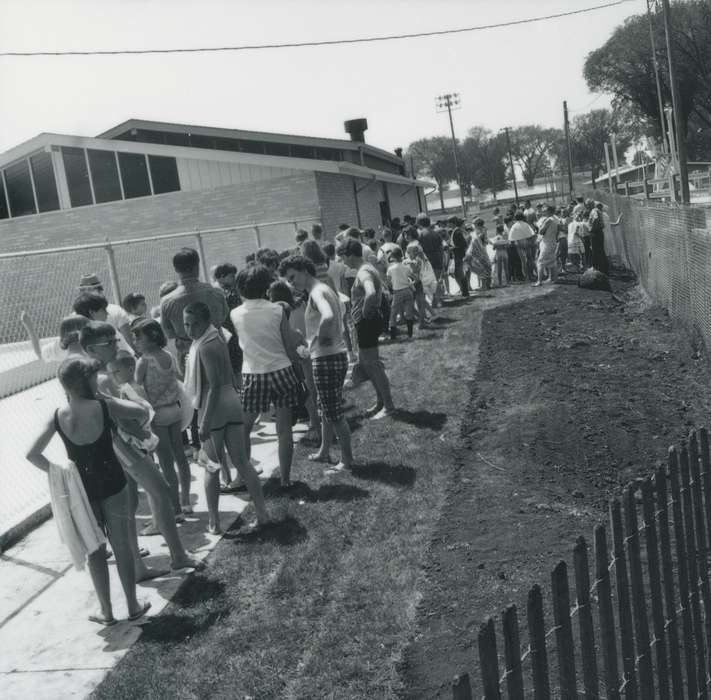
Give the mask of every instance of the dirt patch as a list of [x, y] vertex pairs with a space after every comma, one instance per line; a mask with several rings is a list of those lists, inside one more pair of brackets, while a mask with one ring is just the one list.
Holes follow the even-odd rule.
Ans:
[[551, 569], [561, 557], [571, 561], [571, 549], [578, 534], [590, 538], [593, 525], [605, 518], [608, 498], [621, 494], [622, 486], [635, 477], [645, 475], [665, 459], [668, 446], [679, 441], [691, 427], [707, 423], [711, 374], [695, 339], [661, 309], [648, 304], [636, 285], [615, 279], [612, 284], [624, 303], [616, 304], [609, 294], [562, 285], [552, 294], [486, 312], [483, 321], [480, 360], [463, 426], [466, 459], [456, 475], [425, 563], [426, 581], [418, 611], [418, 625], [401, 668], [408, 698], [451, 697], [450, 679], [457, 673], [469, 671], [475, 690], [479, 692], [477, 634], [481, 622], [490, 614], [498, 620], [501, 610], [512, 601], [525, 611], [526, 591], [536, 582], [549, 589]]

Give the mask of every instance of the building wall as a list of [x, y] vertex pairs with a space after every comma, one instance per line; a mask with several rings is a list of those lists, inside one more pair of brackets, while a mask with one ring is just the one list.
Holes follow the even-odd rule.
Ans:
[[418, 203], [416, 189], [414, 186], [410, 187], [403, 185], [387, 183], [389, 198], [391, 215], [393, 218], [397, 217], [402, 221], [405, 214], [416, 216], [420, 208]]
[[[95, 205], [0, 221], [0, 252], [6, 252], [100, 242], [185, 231], [197, 228], [218, 228], [242, 223], [275, 221], [319, 215], [316, 181], [313, 172], [303, 172], [296, 175], [251, 183], [224, 186], [207, 190], [178, 192]], [[287, 242], [291, 245], [291, 236]]]
[[315, 177], [319, 203], [321, 210], [321, 216], [326, 237], [332, 240], [338, 230], [339, 224], [343, 223], [357, 226], [357, 218], [356, 207], [353, 192], [353, 178], [345, 175], [316, 172]]
[[[339, 224], [345, 223], [357, 226], [359, 211], [361, 228], [371, 227], [376, 229], [381, 226], [380, 201], [386, 201], [382, 181], [373, 181], [367, 179], [338, 174], [322, 173], [316, 173], [317, 188], [325, 234], [330, 238], [337, 232]], [[353, 187], [354, 180], [358, 189], [357, 198], [358, 204], [357, 209]]]
[[177, 165], [182, 191], [211, 189], [234, 184], [241, 184], [289, 176], [301, 173], [304, 171], [278, 167], [269, 167], [253, 164], [233, 163], [222, 161], [185, 158], [177, 158]]

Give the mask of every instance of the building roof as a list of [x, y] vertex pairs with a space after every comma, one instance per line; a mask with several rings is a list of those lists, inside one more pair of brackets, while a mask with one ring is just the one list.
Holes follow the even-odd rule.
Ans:
[[341, 174], [413, 186], [434, 187], [433, 183], [425, 180], [414, 180], [405, 176], [363, 166], [347, 161], [335, 161], [218, 150], [101, 138], [95, 138], [48, 133], [42, 133], [5, 152], [0, 155], [0, 167], [4, 167], [18, 160], [41, 151], [48, 151], [55, 147], [65, 146], [134, 153], [144, 153], [161, 156], [170, 156], [180, 158], [240, 163], [292, 169]]
[[367, 152], [379, 157], [401, 165], [403, 160], [393, 153], [373, 146], [364, 142], [352, 141], [348, 139], [336, 139], [277, 133], [250, 131], [217, 127], [172, 123], [135, 119], [129, 119], [102, 133], [98, 134], [96, 138], [107, 139], [114, 139], [132, 129], [141, 129], [177, 133], [183, 133], [198, 134], [204, 136], [240, 139], [251, 141], [259, 141], [290, 144], [357, 151], [362, 148]]

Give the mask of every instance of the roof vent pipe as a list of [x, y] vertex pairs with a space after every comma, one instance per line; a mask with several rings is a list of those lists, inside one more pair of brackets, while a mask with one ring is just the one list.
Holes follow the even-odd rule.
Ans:
[[350, 135], [351, 141], [365, 143], [364, 133], [368, 128], [367, 119], [363, 118], [349, 120], [344, 122], [344, 130]]

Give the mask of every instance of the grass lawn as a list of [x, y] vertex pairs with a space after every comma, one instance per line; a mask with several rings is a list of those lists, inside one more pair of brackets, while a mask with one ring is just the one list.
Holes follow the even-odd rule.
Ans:
[[358, 406], [351, 412], [357, 468], [350, 473], [324, 478], [321, 466], [305, 461], [307, 448], [297, 448], [292, 475], [299, 485], [288, 497], [268, 486], [268, 505], [281, 524], [261, 536], [248, 536], [230, 529], [212, 555], [206, 572], [191, 576], [165, 611], [145, 625], [142, 637], [95, 691], [94, 698], [395, 698], [403, 689], [398, 670], [404, 647], [413, 633], [422, 580], [421, 566], [461, 453], [460, 426], [475, 368], [482, 300], [462, 306], [448, 308], [437, 330], [416, 332], [416, 339], [385, 346], [383, 352], [397, 404], [405, 410], [399, 420], [366, 421], [360, 416], [375, 396], [367, 384], [346, 395]]

